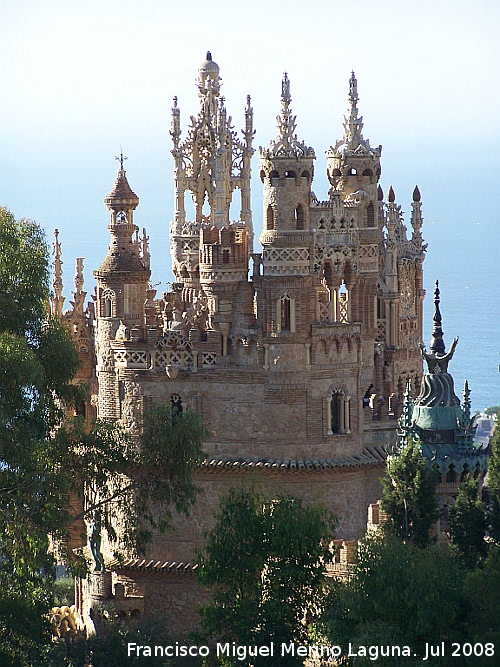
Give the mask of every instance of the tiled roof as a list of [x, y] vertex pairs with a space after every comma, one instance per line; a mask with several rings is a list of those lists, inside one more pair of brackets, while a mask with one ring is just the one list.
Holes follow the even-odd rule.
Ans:
[[187, 563], [171, 561], [160, 561], [136, 558], [137, 559], [127, 559], [123, 561], [115, 560], [106, 565], [107, 569], [114, 571], [132, 570], [137, 571], [151, 571], [172, 574], [192, 574], [198, 569], [198, 565], [193, 563]]
[[383, 445], [364, 447], [362, 453], [345, 457], [298, 459], [281, 459], [252, 457], [222, 456], [211, 457], [202, 462], [198, 469], [206, 471], [239, 471], [252, 470], [285, 471], [299, 472], [348, 468], [357, 468], [367, 466], [378, 466], [384, 463], [388, 456]]
[[105, 204], [112, 204], [114, 201], [129, 200], [138, 204], [139, 200], [138, 196], [132, 191], [125, 174], [124, 170], [120, 169], [112, 189], [105, 199]]

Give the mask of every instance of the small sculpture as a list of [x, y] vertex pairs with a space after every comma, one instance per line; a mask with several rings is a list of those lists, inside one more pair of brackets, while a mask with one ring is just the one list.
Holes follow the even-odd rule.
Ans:
[[94, 572], [101, 572], [105, 570], [104, 558], [101, 552], [101, 515], [99, 511], [95, 511], [90, 526], [89, 545], [95, 564]]

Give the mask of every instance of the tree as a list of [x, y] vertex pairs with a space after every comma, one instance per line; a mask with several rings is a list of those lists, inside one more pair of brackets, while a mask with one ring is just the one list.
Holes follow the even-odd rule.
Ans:
[[487, 526], [485, 505], [478, 497], [478, 482], [470, 475], [466, 480], [459, 485], [459, 489], [455, 505], [451, 507], [449, 511], [451, 535], [453, 543], [456, 548], [463, 563], [467, 569], [471, 570], [478, 566], [486, 557], [488, 550], [488, 545], [485, 539]]
[[[263, 646], [271, 643], [307, 643], [308, 628], [305, 618], [311, 620], [320, 610], [326, 580], [324, 575], [325, 563], [332, 559], [329, 545], [337, 522], [331, 513], [319, 506], [306, 505], [299, 499], [286, 494], [279, 494], [273, 499], [266, 498], [254, 490], [232, 490], [222, 499], [214, 528], [207, 536], [207, 544], [198, 556], [200, 583], [213, 590], [213, 601], [201, 609], [203, 630], [223, 642], [234, 642], [240, 646]], [[275, 665], [302, 665], [300, 658], [290, 656], [276, 656], [272, 660]], [[222, 665], [241, 664], [239, 657], [230, 656], [220, 661]], [[269, 658], [261, 656], [250, 660], [255, 667], [269, 663]]]
[[38, 664], [49, 636], [49, 627], [44, 618], [51, 605], [54, 559], [49, 553], [49, 534], [54, 543], [65, 544], [70, 524], [83, 516], [69, 512], [69, 495], [84, 490], [92, 491], [92, 501], [85, 508], [86, 514], [102, 510], [103, 526], [114, 538], [113, 517], [121, 514], [127, 529], [127, 541], [140, 551], [144, 549], [153, 529], [164, 530], [170, 526], [172, 508], [185, 512], [197, 494], [190, 474], [202, 455], [202, 440], [207, 434], [198, 415], [188, 412], [175, 419], [165, 406], [153, 407], [146, 419], [140, 437], [132, 438], [116, 425], [97, 423], [89, 434], [79, 418], [65, 418], [64, 409], [82, 399], [82, 388], [72, 384], [79, 357], [60, 320], [47, 317], [48, 285], [48, 252], [42, 231], [35, 223], [25, 220], [17, 221], [7, 209], [0, 209], [0, 664], [19, 667]]
[[381, 481], [383, 490], [381, 502], [381, 508], [389, 515], [389, 522], [387, 528], [402, 539], [409, 540], [418, 546], [426, 546], [430, 540], [430, 529], [439, 516], [436, 497], [436, 487], [437, 479], [435, 474], [429, 470], [427, 461], [421, 453], [418, 443], [410, 440], [395, 457], [388, 459], [387, 474]]
[[[361, 540], [358, 547], [358, 559], [348, 580], [334, 580], [325, 618], [325, 632], [332, 644], [343, 646], [346, 651], [350, 642], [354, 646], [411, 646], [411, 655], [407, 657], [379, 656], [376, 662], [379, 666], [404, 664], [413, 667], [420, 666], [425, 655], [425, 643], [438, 644], [442, 641], [460, 641], [463, 636], [463, 579], [460, 564], [446, 545], [432, 546], [422, 549], [393, 535], [378, 534]], [[461, 665], [460, 659], [448, 656], [450, 663], [433, 660], [425, 661], [426, 665], [446, 664]], [[353, 665], [371, 665], [374, 661], [368, 656], [353, 658]]]
[[488, 510], [489, 531], [492, 538], [498, 543], [500, 543], [500, 429], [498, 425], [499, 421], [497, 419], [497, 424], [491, 442], [491, 451], [488, 465], [487, 486], [490, 497], [490, 502]]
[[468, 619], [469, 638], [476, 642], [492, 642], [497, 648], [500, 644], [500, 547], [497, 543], [490, 546], [488, 556], [483, 567], [477, 568], [466, 575], [464, 590], [470, 605]]

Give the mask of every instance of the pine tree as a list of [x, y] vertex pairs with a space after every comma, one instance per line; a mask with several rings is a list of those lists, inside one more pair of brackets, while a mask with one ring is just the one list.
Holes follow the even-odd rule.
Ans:
[[417, 546], [424, 547], [431, 541], [430, 531], [433, 524], [439, 517], [436, 495], [436, 475], [429, 469], [427, 461], [421, 453], [418, 443], [410, 440], [397, 455], [389, 459], [387, 467], [387, 475], [381, 480], [383, 491], [381, 502], [381, 507], [389, 516], [388, 530], [405, 540], [409, 540]]
[[468, 569], [475, 569], [487, 555], [488, 547], [485, 537], [487, 527], [485, 505], [478, 497], [478, 482], [471, 476], [459, 485], [459, 490], [455, 505], [449, 509], [451, 536], [454, 544], [464, 565]]

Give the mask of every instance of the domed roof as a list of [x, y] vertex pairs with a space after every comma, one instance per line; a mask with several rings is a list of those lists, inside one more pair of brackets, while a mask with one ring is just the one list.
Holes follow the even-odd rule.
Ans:
[[199, 67], [199, 72], [208, 74], [209, 73], [219, 73], [219, 67], [217, 63], [212, 60], [212, 56], [210, 51], [207, 51], [206, 60], [201, 63]]

